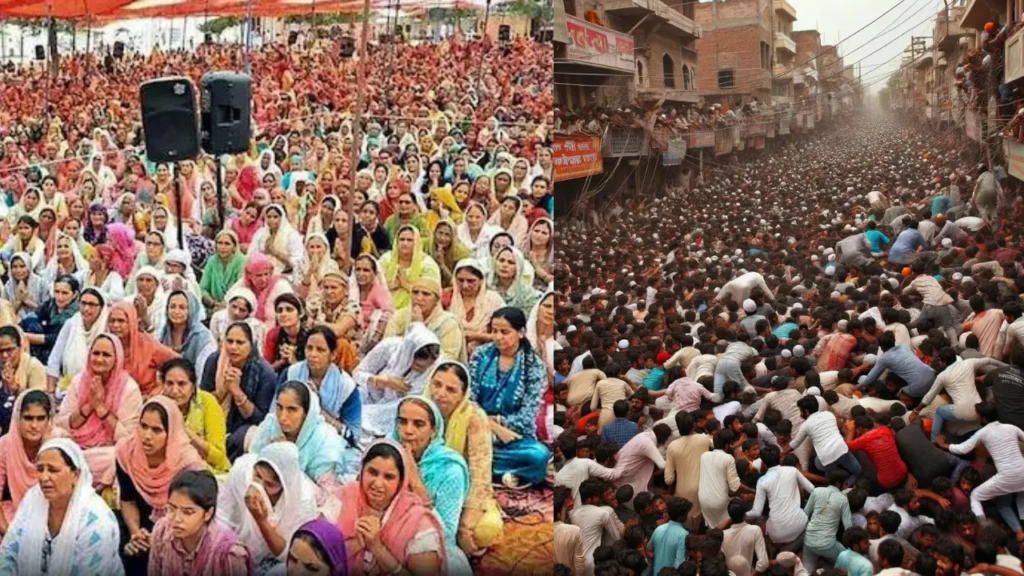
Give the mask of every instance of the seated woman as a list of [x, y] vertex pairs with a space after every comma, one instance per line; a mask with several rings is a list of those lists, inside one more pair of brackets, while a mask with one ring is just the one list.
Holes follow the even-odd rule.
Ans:
[[238, 281], [242, 276], [245, 265], [245, 255], [241, 252], [238, 236], [232, 230], [222, 230], [215, 236], [215, 243], [216, 253], [208, 259], [203, 270], [200, 286], [204, 306], [211, 310], [221, 309], [225, 306], [227, 293]]
[[132, 379], [137, 383], [144, 398], [148, 398], [159, 392], [155, 370], [166, 361], [178, 356], [177, 353], [162, 344], [153, 336], [140, 330], [137, 310], [130, 302], [122, 301], [112, 306], [107, 321], [107, 330], [119, 338], [125, 355], [125, 366]]
[[365, 254], [355, 259], [354, 268], [349, 280], [350, 299], [358, 304], [360, 313], [359, 322], [362, 334], [360, 350], [364, 355], [379, 342], [394, 310], [387, 282], [380, 264], [373, 256]]
[[[65, 324], [79, 312], [78, 292], [80, 287], [78, 280], [69, 275], [62, 275], [52, 284], [53, 296], [40, 310], [35, 325], [23, 324], [25, 335], [31, 346], [31, 352], [34, 357], [42, 361], [47, 361], [54, 356], [50, 354]], [[51, 385], [56, 382], [58, 374], [54, 374]], [[57, 358], [58, 367], [60, 358]]]
[[287, 545], [301, 525], [319, 516], [316, 500], [316, 484], [302, 472], [299, 461], [299, 451], [295, 444], [288, 442], [274, 442], [267, 446], [258, 454], [247, 454], [236, 460], [219, 495], [217, 506], [217, 522], [237, 533], [240, 542], [251, 550], [255, 566], [254, 574], [266, 574], [286, 560]]
[[236, 285], [228, 291], [225, 297], [226, 307], [214, 312], [210, 322], [210, 330], [219, 346], [222, 342], [228, 327], [235, 322], [246, 322], [252, 330], [259, 350], [262, 350], [266, 332], [264, 324], [253, 316], [257, 303], [256, 297], [250, 289]]
[[307, 235], [305, 245], [307, 256], [301, 268], [297, 269], [293, 272], [292, 282], [298, 295], [312, 305], [321, 297], [321, 283], [326, 273], [339, 270], [338, 264], [331, 256], [329, 243], [325, 235], [318, 232], [314, 232]]
[[183, 358], [173, 358], [159, 367], [158, 376], [161, 383], [161, 394], [171, 399], [178, 407], [184, 418], [186, 432], [194, 449], [200, 454], [215, 473], [226, 473], [230, 467], [226, 451], [226, 422], [224, 412], [214, 396], [209, 392], [198, 389], [198, 380], [191, 362]]
[[542, 408], [537, 417], [538, 433], [538, 438], [550, 445], [554, 439], [553, 432], [554, 406], [554, 392], [553, 388], [555, 375], [554, 360], [555, 351], [562, 349], [555, 339], [555, 298], [553, 289], [549, 289], [536, 304], [528, 317], [526, 336], [534, 350], [544, 361], [548, 376], [543, 395]]
[[71, 384], [54, 421], [55, 425], [69, 432], [70, 438], [84, 450], [96, 487], [110, 487], [115, 479], [115, 442], [133, 435], [138, 425], [143, 399], [138, 386], [124, 367], [124, 354], [119, 338], [110, 333], [99, 333], [89, 349], [89, 359], [84, 371], [76, 376]]
[[52, 438], [62, 436], [64, 432], [52, 426], [52, 404], [49, 396], [44, 390], [27, 390], [18, 395], [13, 407], [13, 424], [10, 430], [0, 438], [0, 493], [4, 494], [0, 508], [0, 532], [6, 534], [26, 493], [37, 483], [36, 458], [43, 443]]
[[412, 284], [421, 277], [431, 278], [440, 283], [440, 272], [438, 267], [431, 257], [424, 252], [419, 231], [413, 226], [403, 226], [398, 232], [394, 249], [383, 255], [380, 261], [395, 310], [399, 310], [410, 307], [412, 303]]
[[3, 297], [11, 303], [19, 321], [34, 320], [40, 310], [50, 298], [50, 290], [49, 286], [42, 277], [34, 272], [31, 267], [31, 260], [28, 254], [24, 252], [18, 252], [11, 257], [9, 263], [10, 275], [4, 287]]
[[307, 308], [306, 327], [321, 325], [330, 328], [337, 338], [338, 344], [334, 360], [344, 371], [354, 370], [360, 353], [352, 343], [360, 344], [359, 317], [358, 305], [353, 297], [349, 287], [349, 278], [339, 271], [333, 271], [325, 274], [321, 282], [322, 298]]
[[166, 316], [163, 330], [160, 336], [160, 343], [189, 361], [194, 366], [198, 367], [198, 377], [201, 382], [208, 357], [216, 352], [217, 346], [212, 334], [201, 322], [201, 305], [197, 297], [190, 292], [176, 290], [167, 295]]
[[424, 497], [413, 491], [415, 468], [402, 446], [390, 440], [379, 440], [369, 447], [362, 459], [359, 477], [342, 488], [340, 498], [344, 504], [337, 523], [346, 540], [349, 567], [359, 574], [447, 574], [447, 558], [443, 527], [431, 508], [424, 503]]
[[429, 254], [439, 266], [442, 286], [450, 286], [453, 280], [454, 270], [458, 262], [472, 255], [471, 251], [461, 243], [455, 232], [456, 226], [449, 220], [440, 220], [434, 229], [433, 236], [433, 241], [429, 250]]
[[144, 267], [149, 266], [158, 269], [162, 269], [168, 246], [163, 233], [156, 230], [152, 230], [147, 232], [144, 238], [144, 249], [137, 254], [133, 268], [133, 273]]
[[231, 461], [246, 452], [246, 435], [264, 420], [273, 402], [277, 377], [271, 366], [260, 356], [254, 340], [252, 329], [244, 322], [234, 322], [227, 330], [220, 350], [208, 359], [201, 385], [202, 390], [212, 392], [227, 414], [227, 444], [228, 456]]
[[469, 484], [468, 493], [458, 529], [457, 541], [461, 549], [471, 556], [479, 555], [501, 538], [504, 526], [501, 511], [496, 501], [492, 485], [493, 450], [490, 423], [486, 413], [474, 402], [470, 400], [470, 391], [468, 369], [458, 362], [442, 361], [435, 370], [425, 393], [438, 407], [445, 422], [444, 439], [446, 446], [462, 456], [469, 467]]
[[536, 422], [540, 399], [547, 383], [547, 373], [544, 362], [533, 349], [525, 334], [527, 317], [518, 308], [506, 307], [495, 312], [490, 322], [495, 341], [479, 346], [469, 363], [473, 397], [490, 417], [492, 431], [495, 437], [493, 465], [493, 478], [509, 487], [542, 483], [545, 479], [550, 452], [537, 438]]
[[168, 513], [155, 524], [152, 539], [153, 543], [146, 573], [151, 576], [179, 576], [185, 574], [201, 576], [246, 576], [253, 573], [253, 559], [249, 551], [240, 541], [236, 533], [215, 521], [216, 506], [218, 501], [218, 486], [216, 478], [207, 470], [179, 471], [169, 486]]
[[519, 250], [510, 246], [504, 246], [496, 252], [488, 281], [488, 287], [496, 292], [505, 302], [507, 306], [518, 308], [524, 315], [529, 313], [540, 297], [540, 293], [533, 288], [533, 269]]
[[484, 279], [486, 274], [485, 267], [473, 258], [460, 261], [456, 266], [454, 274], [455, 279], [454, 284], [447, 292], [448, 300], [447, 310], [460, 321], [467, 344], [467, 350], [470, 355], [480, 344], [492, 341], [488, 328], [493, 313], [506, 305], [501, 297], [494, 291], [489, 289]]
[[140, 320], [140, 329], [151, 334], [159, 334], [163, 329], [166, 313], [166, 299], [167, 295], [162, 284], [164, 273], [156, 268], [149, 266], [144, 266], [137, 271], [126, 288], [127, 300], [136, 307]]
[[493, 236], [503, 230], [498, 226], [487, 223], [488, 217], [488, 209], [482, 205], [474, 202], [466, 208], [463, 223], [458, 226], [457, 234], [462, 243], [472, 251], [474, 257], [481, 261], [486, 261], [490, 259], [489, 248], [490, 242]]
[[356, 449], [347, 447], [335, 428], [326, 422], [321, 411], [319, 396], [305, 383], [292, 381], [284, 384], [277, 393], [275, 406], [256, 432], [249, 451], [258, 454], [272, 442], [281, 441], [293, 442], [298, 448], [301, 470], [316, 483], [319, 489], [318, 503], [326, 502], [333, 496], [341, 478], [351, 469], [355, 469], [358, 458]]
[[276, 373], [280, 374], [289, 366], [297, 362], [300, 355], [299, 347], [305, 335], [305, 308], [303, 303], [296, 294], [288, 293], [277, 297], [275, 301], [276, 320], [275, 325], [268, 333], [263, 349], [263, 356]]
[[500, 209], [494, 212], [488, 220], [488, 224], [495, 226], [503, 230], [512, 236], [516, 246], [522, 246], [526, 239], [529, 228], [529, 224], [522, 212], [522, 200], [517, 196], [507, 196], [500, 200]]
[[24, 215], [17, 218], [14, 227], [15, 231], [0, 251], [0, 256], [6, 264], [16, 253], [25, 253], [29, 255], [30, 267], [34, 270], [41, 270], [45, 263], [45, 242], [37, 236], [38, 222], [36, 216]]
[[302, 236], [297, 232], [287, 218], [287, 214], [282, 206], [278, 204], [270, 204], [263, 211], [263, 226], [254, 236], [248, 250], [249, 259], [256, 254], [261, 254], [270, 259], [276, 272], [281, 273], [290, 273], [302, 267], [305, 256]]
[[462, 361], [466, 358], [466, 342], [460, 321], [452, 314], [444, 310], [441, 304], [442, 288], [436, 279], [423, 277], [414, 281], [412, 287], [413, 303], [411, 307], [397, 311], [389, 322], [384, 337], [402, 336], [413, 322], [422, 322], [437, 335], [441, 344], [441, 352], [444, 356]]
[[385, 338], [363, 358], [353, 375], [362, 397], [362, 426], [364, 439], [391, 435], [400, 399], [408, 394], [421, 394], [427, 383], [430, 372], [440, 355], [440, 342], [435, 334], [421, 323], [413, 323], [404, 336]]
[[59, 277], [66, 274], [74, 276], [80, 285], [84, 283], [89, 271], [87, 259], [82, 254], [77, 242], [74, 238], [62, 232], [57, 232], [56, 235], [54, 255], [52, 256], [41, 274], [42, 278], [47, 286], [51, 286]]
[[322, 518], [318, 518], [305, 523], [294, 534], [288, 547], [287, 564], [287, 573], [296, 573], [324, 574], [330, 576], [345, 576], [349, 575], [348, 564], [348, 556], [345, 544], [345, 538], [336, 525]]
[[409, 455], [416, 462], [426, 491], [443, 526], [447, 548], [449, 573], [470, 574], [471, 570], [465, 555], [456, 544], [459, 527], [470, 484], [468, 467], [463, 457], [445, 445], [444, 418], [437, 406], [430, 400], [421, 396], [408, 396], [400, 402], [393, 439], [401, 443]]
[[276, 310], [275, 305], [276, 300], [280, 295], [293, 292], [292, 287], [285, 277], [275, 271], [273, 262], [266, 256], [260, 253], [248, 255], [243, 277], [235, 286], [249, 289], [256, 297], [256, 305], [253, 311], [254, 317], [265, 325], [267, 332], [274, 327]]
[[168, 501], [168, 490], [173, 479], [182, 470], [206, 470], [206, 463], [193, 447], [186, 432], [182, 415], [174, 401], [164, 396], [155, 396], [146, 402], [140, 412], [139, 425], [135, 433], [117, 442], [116, 472], [119, 489], [121, 534], [126, 571], [132, 575], [147, 564], [150, 549], [155, 543], [151, 536], [155, 521], [165, 515]]
[[333, 361], [336, 355], [339, 342], [333, 331], [328, 326], [315, 326], [307, 333], [303, 344], [304, 360], [291, 365], [283, 371], [279, 382], [296, 381], [307, 383], [319, 396], [324, 420], [334, 427], [351, 448], [358, 448], [361, 431], [361, 397], [356, 388], [356, 383], [348, 373], [340, 369]]
[[93, 480], [82, 449], [71, 439], [55, 438], [44, 442], [39, 449], [36, 466], [39, 483], [27, 491], [0, 548], [0, 574], [99, 574], [121, 576], [125, 572], [119, 557], [119, 530], [117, 520], [107, 504], [93, 489]]
[[416, 229], [419, 235], [425, 235], [429, 236], [430, 232], [425, 216], [423, 215], [415, 198], [411, 192], [402, 192], [398, 198], [395, 213], [388, 217], [384, 224], [384, 228], [387, 232], [390, 240], [393, 245], [397, 243], [397, 236], [403, 228], [412, 227]]
[[[96, 288], [86, 288], [77, 299], [69, 302], [56, 312], [56, 319], [71, 315], [61, 326], [53, 343], [46, 365], [46, 375], [50, 380], [50, 388], [61, 379], [61, 388], [67, 388], [73, 377], [81, 373], [88, 361], [89, 343], [106, 327], [106, 298]], [[67, 291], [60, 286], [67, 286], [71, 291], [78, 293], [77, 286], [73, 286], [73, 278], [65, 276], [65, 282], [57, 282], [53, 287], [54, 301], [58, 302], [67, 296]], [[51, 330], [54, 316], [51, 316]], [[50, 336], [44, 333], [44, 339]], [[33, 338], [38, 344], [39, 338]], [[63, 293], [57, 296], [58, 291]]]
[[108, 296], [111, 302], [117, 302], [123, 300], [125, 296], [124, 278], [112, 267], [115, 257], [115, 250], [109, 244], [101, 244], [86, 252], [89, 263], [90, 272], [85, 281], [86, 288], [96, 288]]
[[552, 273], [554, 264], [554, 242], [552, 238], [554, 230], [554, 224], [551, 219], [542, 217], [533, 222], [529, 229], [527, 240], [523, 244], [516, 243], [534, 268], [535, 275], [534, 288], [543, 289], [553, 281], [554, 277]]

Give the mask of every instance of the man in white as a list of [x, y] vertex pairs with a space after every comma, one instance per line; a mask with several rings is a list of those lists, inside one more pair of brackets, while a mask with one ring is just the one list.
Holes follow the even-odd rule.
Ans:
[[[627, 442], [618, 453], [615, 471], [619, 474], [619, 479], [614, 483], [618, 487], [628, 484], [632, 486], [635, 494], [647, 491], [647, 487], [654, 472], [655, 468], [664, 469], [665, 465], [664, 457], [659, 451], [659, 447], [664, 445], [673, 432], [667, 424], [659, 423], [650, 430], [639, 433]], [[628, 503], [627, 507], [632, 507], [632, 503]]]
[[583, 505], [570, 511], [571, 523], [580, 529], [583, 545], [583, 554], [586, 560], [586, 576], [592, 576], [594, 572], [593, 552], [602, 544], [602, 537], [607, 536], [608, 541], [616, 541], [620, 539], [624, 531], [624, 527], [612, 508], [607, 506], [602, 506], [602, 496], [606, 485], [603, 481], [596, 479], [590, 479], [581, 484], [580, 491]]
[[577, 455], [577, 443], [575, 438], [570, 437], [560, 440], [559, 447], [566, 461], [562, 468], [555, 474], [555, 486], [563, 486], [571, 489], [575, 507], [579, 507], [582, 503], [579, 490], [581, 484], [592, 477], [611, 482], [618, 480], [622, 472], [619, 468], [610, 469], [602, 466], [590, 458], [590, 448], [585, 449], [587, 458]]
[[912, 413], [911, 421], [919, 415], [943, 391], [947, 392], [954, 403], [937, 407], [935, 411], [931, 434], [931, 441], [936, 442], [942, 433], [945, 421], [967, 422], [976, 421], [975, 406], [982, 400], [975, 383], [975, 375], [983, 368], [990, 367], [994, 368], [1005, 367], [1004, 363], [989, 357], [961, 360], [952, 349], [947, 347], [940, 351], [940, 360], [945, 368], [936, 378], [932, 386]]
[[727, 294], [732, 296], [732, 300], [740, 304], [749, 297], [754, 288], [761, 288], [766, 298], [770, 300], [774, 300], [773, 293], [766, 283], [762, 275], [756, 272], [748, 272], [726, 283], [719, 292], [716, 298], [718, 300], [724, 299]]
[[898, 529], [896, 533], [900, 538], [907, 539], [921, 526], [925, 524], [934, 524], [934, 521], [929, 517], [920, 514], [920, 510], [921, 506], [917, 496], [912, 492], [904, 488], [893, 493], [894, 504], [888, 509], [900, 515], [901, 519]]
[[741, 492], [751, 492], [750, 488], [741, 485], [736, 469], [734, 457], [726, 450], [735, 439], [735, 434], [730, 430], [721, 430], [714, 438], [714, 450], [702, 455], [700, 461], [700, 473], [698, 497], [706, 524], [710, 527], [717, 528], [728, 519], [728, 506], [731, 495]]
[[950, 445], [949, 450], [952, 454], [963, 455], [971, 453], [979, 443], [983, 445], [989, 453], [997, 470], [996, 474], [971, 492], [971, 508], [975, 515], [984, 517], [982, 503], [1006, 494], [1016, 494], [1017, 508], [1020, 513], [1024, 513], [1024, 457], [1021, 453], [1020, 442], [1024, 442], [1024, 432], [1019, 427], [999, 422], [996, 406], [991, 402], [978, 403], [975, 408], [979, 421], [985, 426], [963, 443]]
[[[796, 402], [804, 422], [791, 441], [790, 446], [783, 455], [798, 448], [807, 438], [811, 440], [816, 454], [815, 463], [820, 468], [827, 471], [836, 466], [841, 466], [851, 473], [850, 481], [854, 483], [862, 470], [858, 461], [850, 452], [838, 427], [836, 416], [828, 410], [819, 410], [820, 404], [816, 396], [803, 396]], [[804, 564], [810, 566], [805, 557]]]
[[755, 499], [752, 509], [748, 514], [748, 518], [756, 518], [762, 516], [766, 502], [771, 510], [765, 529], [775, 547], [787, 551], [798, 551], [802, 544], [802, 535], [808, 522], [808, 518], [801, 506], [801, 489], [808, 494], [814, 490], [814, 486], [804, 477], [799, 469], [789, 466], [780, 466], [781, 454], [778, 448], [768, 445], [761, 453], [761, 461], [767, 468], [767, 472], [758, 480]]
[[[739, 500], [732, 500], [728, 507], [728, 512], [731, 523], [730, 527], [724, 531], [722, 549], [729, 570], [736, 576], [751, 576], [754, 572], [763, 573], [768, 569], [769, 561], [763, 534], [760, 527], [745, 522], [746, 504]], [[756, 566], [754, 560], [756, 554]]]

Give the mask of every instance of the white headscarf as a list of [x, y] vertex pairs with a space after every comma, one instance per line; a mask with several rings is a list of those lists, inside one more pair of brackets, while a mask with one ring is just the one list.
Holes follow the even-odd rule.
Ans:
[[[256, 464], [263, 464], [270, 467], [278, 477], [282, 491], [277, 503], [273, 506], [267, 498], [265, 504], [269, 514], [268, 520], [286, 541], [290, 542], [293, 535], [304, 523], [317, 517], [316, 486], [303, 472], [300, 465], [298, 448], [293, 442], [275, 442], [268, 445], [257, 454], [246, 454], [235, 461], [219, 495], [217, 507], [217, 521], [235, 531], [240, 541], [251, 550], [254, 561], [258, 564], [265, 558], [271, 557], [272, 553], [245, 502], [245, 494], [254, 481], [253, 469]], [[287, 557], [287, 546], [276, 559], [283, 563]]]
[[[78, 471], [78, 478], [59, 532], [52, 540], [47, 573], [57, 576], [72, 574], [74, 560], [85, 560], [76, 556], [78, 538], [86, 537], [85, 530], [97, 528], [92, 526], [95, 515], [104, 518], [116, 528], [107, 535], [113, 536], [113, 558], [105, 562], [104, 572], [120, 575], [124, 573], [116, 552], [118, 544], [117, 538], [116, 521], [111, 510], [93, 488], [92, 474], [81, 448], [72, 440], [65, 438], [56, 438], [46, 441], [41, 447], [39, 453], [54, 449], [59, 450], [69, 459]], [[43, 494], [39, 484], [30, 489], [21, 502], [7, 534], [21, 534], [18, 540], [18, 549], [12, 553], [16, 558], [17, 574], [42, 574], [43, 551], [49, 532], [46, 520], [50, 504]], [[4, 546], [10, 546], [11, 542], [5, 537]]]

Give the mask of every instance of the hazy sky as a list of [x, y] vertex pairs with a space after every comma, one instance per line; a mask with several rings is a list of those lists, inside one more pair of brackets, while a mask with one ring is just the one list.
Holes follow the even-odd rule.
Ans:
[[[840, 41], [837, 49], [847, 65], [859, 63], [863, 80], [869, 91], [874, 93], [882, 88], [888, 75], [899, 68], [903, 51], [909, 47], [911, 35], [928, 36], [927, 46], [931, 47], [931, 39], [935, 18], [944, 3], [940, 0], [788, 0], [797, 12], [797, 20], [794, 24], [794, 30], [817, 29], [821, 34], [821, 44], [833, 45]], [[893, 10], [862, 31], [856, 31], [895, 6]]]

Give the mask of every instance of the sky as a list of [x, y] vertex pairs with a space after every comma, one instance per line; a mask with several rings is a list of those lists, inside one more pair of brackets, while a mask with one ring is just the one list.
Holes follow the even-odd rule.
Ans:
[[[846, 65], [860, 63], [863, 81], [870, 93], [876, 93], [885, 86], [885, 78], [900, 67], [903, 51], [909, 47], [912, 35], [929, 37], [926, 45], [930, 47], [935, 18], [943, 6], [943, 0], [788, 0], [798, 14], [793, 30], [817, 29], [821, 34], [821, 45], [834, 45], [838, 42], [838, 50]], [[891, 8], [890, 12], [872, 24], [868, 24]], [[856, 32], [866, 25], [864, 31]], [[951, 6], [955, 0], [949, 0]]]

